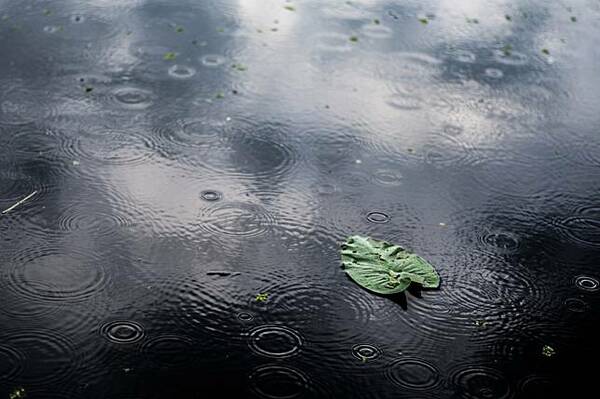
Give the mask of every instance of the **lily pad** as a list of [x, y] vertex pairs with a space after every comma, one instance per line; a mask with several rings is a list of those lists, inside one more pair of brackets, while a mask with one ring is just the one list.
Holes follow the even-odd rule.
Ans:
[[421, 284], [424, 288], [439, 288], [440, 278], [432, 265], [418, 255], [414, 254], [399, 246], [384, 241], [380, 241], [356, 235], [348, 238], [341, 246], [341, 257], [344, 270], [356, 283], [368, 290], [379, 294], [390, 295], [399, 293], [404, 291], [413, 283]]

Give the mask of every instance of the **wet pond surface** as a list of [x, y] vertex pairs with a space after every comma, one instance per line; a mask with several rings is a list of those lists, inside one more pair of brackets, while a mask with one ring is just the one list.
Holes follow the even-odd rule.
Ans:
[[[297, 1], [7, 1], [0, 4], [0, 209], [7, 210], [0, 219], [0, 398], [25, 390], [29, 398], [146, 398], [222, 396], [272, 398], [551, 398], [559, 389], [582, 390], [596, 387], [588, 361], [598, 358], [600, 287], [600, 113], [600, 2], [596, 1]], [[372, 295], [351, 282], [340, 268], [339, 243], [351, 234], [368, 235], [410, 247], [436, 266], [443, 280], [440, 290], [414, 291], [393, 300]]]

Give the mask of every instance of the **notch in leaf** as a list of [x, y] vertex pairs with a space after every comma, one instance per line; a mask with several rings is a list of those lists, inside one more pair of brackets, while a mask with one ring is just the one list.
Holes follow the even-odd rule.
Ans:
[[364, 288], [377, 294], [390, 295], [403, 292], [413, 283], [421, 284], [425, 288], [439, 288], [440, 278], [434, 267], [421, 257], [408, 251], [400, 246], [356, 235], [348, 238], [341, 246], [341, 258], [343, 267], [347, 274], [358, 284]]

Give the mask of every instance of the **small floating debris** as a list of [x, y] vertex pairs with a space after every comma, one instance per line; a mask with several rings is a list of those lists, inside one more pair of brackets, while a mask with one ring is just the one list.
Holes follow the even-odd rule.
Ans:
[[483, 320], [477, 320], [473, 323], [479, 328], [483, 328], [482, 329], [487, 327], [487, 322]]
[[509, 56], [512, 54], [512, 45], [508, 44], [501, 48], [501, 50], [504, 56], [508, 57]]
[[543, 48], [541, 51], [542, 53], [546, 55], [550, 55], [550, 51], [546, 48]]
[[479, 24], [479, 20], [476, 18], [471, 18], [467, 17], [466, 20], [467, 23], [478, 24]]
[[181, 33], [184, 32], [184, 28], [181, 26], [177, 26], [175, 29], [175, 30], [177, 33]]
[[89, 87], [85, 87], [85, 89], [84, 89], [86, 93], [89, 93], [93, 91], [93, 88], [88, 86]]
[[419, 22], [424, 25], [426, 25], [430, 22], [429, 21], [427, 18], [423, 17], [419, 18], [418, 17]]
[[256, 302], [266, 302], [268, 299], [269, 294], [267, 293], [258, 293], [255, 298]]
[[36, 190], [30, 194], [16, 203], [10, 207], [1, 212], [3, 213], [1, 214], [5, 214], [13, 210], [17, 207], [19, 206], [30, 199], [37, 194], [38, 191]]
[[511, 21], [512, 19], [512, 17], [511, 16], [507, 14], [506, 16], [505, 14], [505, 18], [507, 21]]
[[168, 61], [175, 60], [176, 56], [176, 53], [174, 52], [167, 52], [166, 54], [165, 52], [163, 59]]
[[236, 276], [241, 274], [240, 272], [220, 271], [208, 271], [207, 270], [206, 275], [211, 276], [217, 276], [221, 277]]
[[542, 355], [543, 355], [547, 357], [551, 357], [555, 355], [556, 354], [556, 350], [550, 346], [548, 345], [544, 345], [542, 349]]
[[26, 397], [26, 393], [24, 388], [20, 387], [16, 388], [9, 394], [9, 399], [19, 399], [24, 398]]
[[352, 42], [358, 42], [358, 40], [359, 40], [357, 36], [353, 35], [354, 36], [350, 36], [349, 40]]
[[379, 25], [380, 24], [380, 20], [376, 18], [376, 19], [373, 20], [373, 22], [375, 25]]
[[234, 63], [236, 64], [232, 64], [232, 68], [233, 68], [239, 71], [246, 71], [247, 69], [248, 68], [244, 65], [239, 63]]
[[50, 16], [52, 13], [52, 11], [48, 9], [44, 9], [43, 11], [43, 15], [48, 16]]
[[577, 17], [573, 16], [570, 17], [572, 18], [570, 18], [572, 22], [577, 22]]
[[294, 6], [290, 5], [286, 5], [285, 7], [284, 5], [284, 9], [289, 10], [287, 11], [292, 11], [292, 12], [296, 10]]

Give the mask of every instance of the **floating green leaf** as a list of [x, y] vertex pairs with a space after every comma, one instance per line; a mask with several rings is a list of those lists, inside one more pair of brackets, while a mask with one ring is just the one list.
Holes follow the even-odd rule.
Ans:
[[167, 61], [174, 60], [176, 57], [176, 53], [172, 52], [168, 52], [163, 56], [164, 60], [169, 60]]
[[284, 9], [288, 10], [289, 11], [295, 11], [295, 7], [290, 5], [286, 5], [285, 7], [284, 5]]
[[418, 19], [421, 24], [426, 25], [430, 22], [429, 21], [428, 19], [423, 17], [424, 18], [420, 18]]
[[352, 36], [348, 39], [352, 42], [358, 42], [359, 38], [358, 40], [358, 37], [353, 35], [354, 36]]
[[348, 238], [341, 246], [341, 255], [343, 267], [348, 275], [357, 283], [363, 287], [373, 292], [386, 295], [400, 293], [409, 287], [412, 282], [417, 283], [426, 288], [439, 288], [440, 278], [433, 266], [419, 256], [410, 252], [399, 246], [365, 237], [355, 235]]
[[541, 51], [543, 54], [548, 55], [550, 54], [550, 52], [547, 48], [543, 48]]

